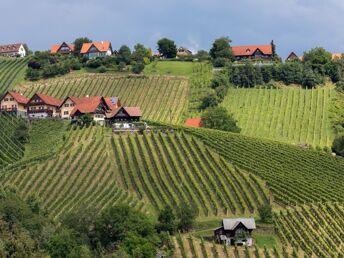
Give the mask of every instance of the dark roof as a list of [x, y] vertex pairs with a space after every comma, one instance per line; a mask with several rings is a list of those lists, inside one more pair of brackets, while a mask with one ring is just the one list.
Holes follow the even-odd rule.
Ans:
[[254, 218], [237, 218], [233, 219], [223, 219], [223, 226], [225, 230], [233, 230], [241, 223], [248, 229], [256, 229], [256, 226]]
[[131, 117], [141, 117], [142, 115], [142, 113], [139, 107], [120, 107], [115, 109], [111, 112], [106, 114], [107, 119], [108, 118], [112, 118], [116, 116], [121, 109], [122, 109]]
[[35, 93], [37, 94], [34, 94], [32, 98], [28, 101], [31, 102], [31, 100], [32, 100], [34, 96], [38, 96], [45, 104], [52, 106], [59, 107], [63, 101], [47, 95], [39, 93]]
[[0, 53], [7, 53], [18, 52], [21, 45], [26, 45], [22, 43], [16, 43], [14, 44], [0, 45]]

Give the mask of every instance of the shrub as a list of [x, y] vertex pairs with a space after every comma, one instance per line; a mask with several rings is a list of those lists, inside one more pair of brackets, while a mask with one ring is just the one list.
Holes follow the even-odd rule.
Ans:
[[341, 136], [337, 136], [334, 140], [332, 145], [332, 149], [336, 154], [341, 156], [344, 157], [344, 135], [339, 135]]
[[262, 222], [269, 223], [273, 222], [272, 221], [272, 208], [270, 204], [265, 204], [267, 205], [260, 206], [258, 209], [259, 214]]
[[97, 70], [98, 73], [105, 73], [107, 71], [106, 67], [102, 65], [103, 66], [98, 67]]
[[227, 110], [223, 107], [212, 107], [214, 108], [209, 108], [204, 112], [202, 116], [202, 120], [204, 125], [204, 127], [209, 128], [238, 133], [242, 130], [237, 126], [237, 122]]
[[218, 105], [219, 101], [219, 100], [216, 94], [214, 93], [209, 93], [209, 94], [202, 98], [200, 107], [201, 109], [205, 109], [209, 107], [214, 107]]
[[92, 60], [88, 60], [86, 63], [86, 66], [89, 68], [97, 68], [101, 66], [102, 64], [100, 59], [90, 59]]
[[132, 66], [132, 72], [136, 74], [140, 74], [144, 69], [145, 67], [144, 63], [140, 62], [135, 62]]

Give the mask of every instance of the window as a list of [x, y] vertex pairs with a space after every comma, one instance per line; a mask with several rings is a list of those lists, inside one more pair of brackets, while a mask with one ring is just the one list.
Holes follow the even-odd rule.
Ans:
[[14, 98], [12, 97], [8, 100], [13, 101], [14, 101]]
[[66, 103], [64, 106], [67, 107], [71, 106], [70, 105]]
[[4, 99], [5, 102], [10, 100], [7, 98]]
[[64, 115], [68, 115], [70, 113], [68, 111], [64, 111]]

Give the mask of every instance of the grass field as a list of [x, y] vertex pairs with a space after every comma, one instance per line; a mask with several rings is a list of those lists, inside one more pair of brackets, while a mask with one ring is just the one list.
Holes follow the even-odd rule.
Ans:
[[230, 89], [222, 105], [230, 111], [238, 121], [239, 126], [242, 130], [242, 134], [249, 136], [267, 138], [294, 144], [309, 144], [313, 146], [330, 147], [333, 139], [333, 134], [329, 117], [330, 113], [331, 98], [335, 95], [335, 91], [328, 88], [322, 88], [310, 90], [296, 89]]
[[164, 75], [185, 76], [190, 76], [193, 72], [194, 67], [197, 63], [192, 62], [174, 61], [154, 61], [145, 67], [144, 74], [151, 75], [149, 74]]
[[187, 108], [188, 90], [188, 80], [180, 77], [164, 76], [129, 76], [111, 75], [87, 74], [78, 76], [71, 76], [41, 81], [34, 83], [30, 83], [17, 89], [27, 96], [31, 96], [36, 92], [41, 92], [59, 98], [64, 98], [68, 96], [84, 96], [88, 95], [93, 96], [99, 95], [108, 96], [116, 96], [120, 98], [122, 105], [129, 106], [139, 106], [143, 113], [143, 119], [176, 123], [180, 123], [183, 112]]
[[27, 59], [25, 58], [0, 58], [0, 96], [9, 89], [14, 88], [15, 84], [23, 80], [24, 78], [25, 69], [27, 64]]

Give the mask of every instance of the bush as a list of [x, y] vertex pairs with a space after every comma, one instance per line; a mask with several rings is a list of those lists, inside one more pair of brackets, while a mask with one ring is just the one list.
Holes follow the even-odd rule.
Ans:
[[94, 69], [100, 67], [102, 64], [101, 60], [97, 58], [98, 59], [93, 59], [89, 60], [86, 62], [86, 66], [89, 68], [93, 68]]
[[98, 73], [103, 73], [107, 72], [107, 71], [106, 67], [102, 65], [103, 66], [98, 67], [97, 70]]
[[204, 127], [209, 128], [238, 133], [242, 130], [237, 126], [237, 122], [227, 110], [223, 107], [212, 107], [214, 108], [209, 108], [203, 113], [202, 118], [203, 123]]
[[135, 62], [132, 66], [132, 72], [136, 74], [140, 74], [144, 69], [145, 67], [144, 63], [140, 62]]
[[340, 81], [336, 83], [336, 90], [340, 92], [344, 92], [344, 81]]
[[336, 154], [341, 156], [344, 157], [344, 135], [340, 135], [335, 138], [333, 142], [332, 147], [333, 152], [337, 153]]
[[26, 79], [33, 81], [37, 80], [39, 79], [41, 75], [40, 76], [40, 71], [36, 69], [30, 68], [31, 67], [27, 68], [26, 73]]
[[272, 221], [272, 208], [270, 204], [265, 204], [267, 205], [260, 206], [258, 209], [259, 215], [262, 222], [267, 223], [271, 223]]
[[219, 101], [219, 100], [216, 94], [214, 93], [209, 93], [209, 94], [202, 98], [201, 102], [200, 109], [205, 109], [209, 107], [214, 107], [218, 105]]

